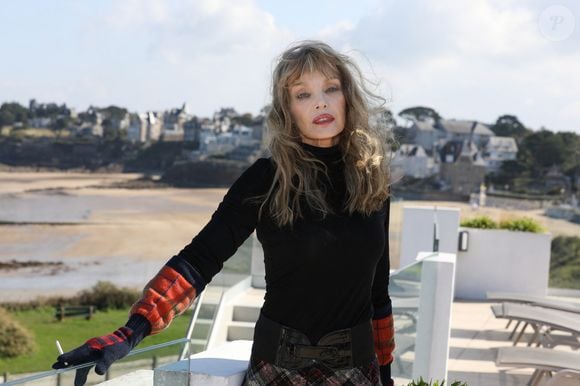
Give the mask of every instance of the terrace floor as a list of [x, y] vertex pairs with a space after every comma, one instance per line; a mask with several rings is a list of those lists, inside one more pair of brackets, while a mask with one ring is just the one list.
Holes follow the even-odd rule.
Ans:
[[[505, 329], [507, 320], [495, 318], [491, 311], [489, 302], [464, 301], [455, 301], [453, 305], [451, 326], [450, 352], [448, 367], [448, 385], [456, 380], [466, 382], [469, 386], [498, 385], [513, 386], [526, 385], [533, 373], [533, 369], [497, 367], [495, 363], [497, 348], [504, 346], [511, 346], [510, 335], [511, 329]], [[522, 347], [525, 343], [519, 343]], [[559, 347], [557, 349], [567, 349]]]

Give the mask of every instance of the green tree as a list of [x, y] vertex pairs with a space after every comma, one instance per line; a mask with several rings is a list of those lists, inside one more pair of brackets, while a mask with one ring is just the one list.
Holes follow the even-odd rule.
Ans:
[[564, 150], [562, 166], [562, 170], [567, 174], [572, 177], [575, 171], [580, 168], [580, 135], [572, 132], [559, 132], [555, 134], [560, 137], [561, 141], [564, 145]]
[[18, 123], [27, 124], [28, 120], [28, 109], [16, 102], [12, 102], [8, 103], [3, 103], [0, 107], [0, 126], [9, 125], [13, 125], [14, 123]]
[[12, 125], [15, 121], [15, 117], [13, 113], [11, 111], [7, 110], [0, 110], [0, 127], [5, 126]]
[[125, 118], [126, 114], [129, 113], [127, 109], [112, 105], [105, 108], [100, 109], [100, 112], [106, 117], [112, 120], [119, 121]]
[[97, 114], [95, 109], [91, 105], [87, 110], [87, 111], [79, 113], [78, 116], [78, 120], [84, 122], [95, 124], [97, 123]]
[[103, 130], [103, 137], [108, 140], [126, 139], [127, 134], [126, 130], [119, 128], [119, 122], [123, 120], [126, 116], [128, 112], [127, 109], [112, 105], [105, 108], [98, 110], [103, 114], [104, 118], [102, 122]]
[[393, 115], [392, 111], [384, 107], [381, 107], [378, 112], [379, 118], [382, 122], [382, 123], [386, 125], [387, 129], [392, 130], [394, 129], [397, 123]]
[[118, 138], [119, 138], [119, 132], [114, 126], [111, 119], [110, 118], [106, 118], [102, 120], [103, 134], [103, 138], [107, 140], [114, 140]]
[[53, 123], [52, 128], [57, 134], [58, 138], [59, 137], [61, 136], [63, 131], [69, 127], [70, 120], [68, 116], [63, 116], [56, 118]]
[[402, 118], [409, 120], [420, 121], [424, 120], [427, 118], [433, 118], [436, 122], [440, 120], [441, 116], [434, 109], [427, 107], [419, 106], [403, 109], [398, 115]]
[[240, 124], [244, 126], [251, 126], [253, 123], [253, 117], [251, 113], [246, 113], [233, 118], [232, 121], [235, 124]]
[[502, 115], [497, 119], [495, 123], [490, 129], [498, 136], [511, 137], [515, 138], [518, 143], [528, 134], [532, 133], [532, 131], [526, 128], [519, 120], [516, 116], [512, 115]]
[[531, 133], [522, 140], [518, 154], [518, 159], [526, 165], [530, 169], [535, 170], [541, 174], [548, 168], [554, 165], [561, 166], [570, 155], [570, 150], [567, 145], [563, 142], [563, 137], [548, 130], [543, 129], [539, 131]]
[[517, 160], [508, 160], [503, 162], [500, 168], [498, 175], [493, 177], [492, 182], [502, 185], [508, 184], [509, 185], [513, 185], [513, 181], [515, 178], [529, 176], [529, 171], [525, 164]]

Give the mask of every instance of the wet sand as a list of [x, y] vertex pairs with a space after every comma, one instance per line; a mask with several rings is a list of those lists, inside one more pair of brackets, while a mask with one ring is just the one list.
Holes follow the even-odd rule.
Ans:
[[[0, 172], [0, 220], [9, 224], [0, 224], [0, 261], [28, 261], [63, 262], [63, 266], [34, 267], [0, 271], [0, 302], [32, 299], [40, 295], [70, 295], [93, 285], [100, 280], [109, 280], [118, 285], [140, 288], [153, 276], [166, 261], [190, 241], [208, 221], [227, 189], [137, 189], [95, 188], [121, 181], [129, 181], [140, 176], [134, 174], [26, 173]], [[580, 235], [580, 225], [545, 217], [540, 210], [529, 211], [480, 208], [475, 211], [467, 203], [411, 201], [392, 202], [390, 244], [393, 268], [398, 267], [399, 240], [403, 205], [447, 206], [460, 208], [462, 218], [485, 214], [497, 220], [513, 216], [520, 217], [527, 216], [537, 219], [554, 235]]]
[[159, 270], [165, 261], [175, 254], [195, 236], [207, 222], [223, 196], [225, 189], [150, 189], [146, 190], [106, 189], [90, 187], [97, 185], [107, 185], [112, 182], [136, 179], [139, 175], [92, 175], [60, 173], [27, 173], [23, 175], [0, 172], [0, 221], [5, 222], [0, 227], [0, 261], [63, 261], [64, 267], [39, 267], [0, 271], [0, 301], [26, 300], [41, 295], [69, 295], [91, 286], [100, 280], [109, 280], [118, 285], [140, 288]]

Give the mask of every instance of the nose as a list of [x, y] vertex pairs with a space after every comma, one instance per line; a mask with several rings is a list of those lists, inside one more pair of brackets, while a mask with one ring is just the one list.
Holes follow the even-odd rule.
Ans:
[[317, 109], [317, 110], [322, 108], [323, 109], [327, 108], [327, 106], [326, 102], [322, 101], [320, 101], [316, 104], [315, 109]]

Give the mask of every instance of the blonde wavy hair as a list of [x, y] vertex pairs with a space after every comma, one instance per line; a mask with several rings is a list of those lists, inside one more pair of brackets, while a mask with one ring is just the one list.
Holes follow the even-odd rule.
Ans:
[[301, 145], [302, 139], [290, 111], [290, 99], [289, 86], [304, 73], [319, 71], [328, 78], [339, 77], [346, 102], [345, 128], [340, 135], [338, 145], [342, 154], [347, 191], [347, 199], [343, 208], [350, 214], [357, 212], [368, 215], [382, 207], [389, 194], [389, 173], [387, 156], [389, 137], [381, 120], [371, 120], [371, 115], [384, 105], [385, 100], [369, 91], [359, 68], [348, 56], [338, 53], [325, 43], [310, 40], [296, 43], [284, 52], [278, 59], [272, 78], [272, 105], [266, 119], [268, 134], [267, 146], [276, 165], [274, 180], [260, 205], [259, 214], [267, 207], [272, 218], [278, 226], [292, 225], [297, 218], [303, 218], [302, 197], [311, 209], [321, 212], [324, 217], [333, 211], [326, 202], [323, 184], [318, 184], [320, 172], [328, 176], [325, 163], [312, 157]]

